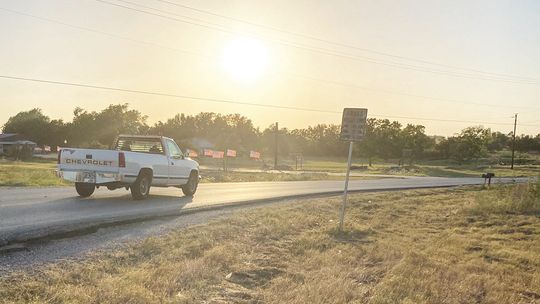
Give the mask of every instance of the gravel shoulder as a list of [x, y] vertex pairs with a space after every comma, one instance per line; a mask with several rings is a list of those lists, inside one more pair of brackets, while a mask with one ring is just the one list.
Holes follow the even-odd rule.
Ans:
[[162, 217], [158, 219], [138, 222], [122, 225], [116, 225], [100, 228], [92, 229], [72, 235], [68, 234], [60, 238], [42, 239], [19, 245], [15, 245], [0, 252], [0, 277], [16, 272], [24, 272], [31, 273], [36, 269], [45, 265], [61, 261], [78, 261], [90, 258], [98, 252], [102, 252], [121, 249], [150, 237], [160, 237], [172, 231], [176, 231], [196, 225], [204, 224], [230, 216], [242, 210], [248, 210], [260, 208], [272, 205], [286, 205], [300, 201], [295, 199], [286, 199], [277, 201], [225, 208], [198, 212], [177, 216]]

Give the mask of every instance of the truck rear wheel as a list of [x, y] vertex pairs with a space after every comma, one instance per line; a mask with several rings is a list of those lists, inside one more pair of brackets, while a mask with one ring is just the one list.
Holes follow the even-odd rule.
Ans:
[[141, 200], [146, 198], [148, 197], [151, 183], [151, 177], [149, 174], [145, 173], [141, 173], [138, 177], [136, 181], [130, 187], [131, 193], [133, 198], [137, 200]]
[[77, 182], [76, 184], [75, 182], [75, 188], [78, 194], [82, 197], [88, 197], [92, 195], [95, 189], [95, 184]]
[[199, 177], [197, 172], [193, 171], [191, 173], [187, 184], [182, 186], [182, 190], [185, 196], [193, 196], [195, 193], [197, 189], [199, 181]]

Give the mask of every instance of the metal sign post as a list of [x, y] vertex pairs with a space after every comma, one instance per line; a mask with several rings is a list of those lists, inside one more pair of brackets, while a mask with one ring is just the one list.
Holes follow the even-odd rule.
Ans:
[[346, 174], [346, 175], [343, 198], [343, 202], [340, 215], [340, 219], [339, 230], [341, 231], [343, 226], [345, 211], [347, 200], [349, 178], [352, 159], [353, 144], [352, 140], [349, 144], [348, 162]]
[[367, 109], [361, 108], [345, 108], [343, 112], [340, 137], [341, 140], [349, 141], [349, 148], [345, 183], [343, 197], [343, 203], [341, 209], [340, 216], [339, 231], [342, 231], [343, 227], [346, 206], [348, 193], [348, 187], [352, 157], [353, 146], [354, 142], [360, 142], [364, 138], [367, 115]]

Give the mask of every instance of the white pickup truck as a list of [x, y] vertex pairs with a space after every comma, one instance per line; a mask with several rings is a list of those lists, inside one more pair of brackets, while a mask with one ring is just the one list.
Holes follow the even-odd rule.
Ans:
[[177, 144], [170, 138], [159, 136], [147, 136], [121, 135], [115, 140], [112, 150], [62, 148], [58, 153], [58, 163], [57, 176], [74, 182], [77, 193], [82, 197], [87, 197], [93, 194], [96, 187], [105, 186], [110, 190], [121, 188], [130, 189], [133, 199], [143, 199], [149, 196], [150, 186], [165, 187], [180, 187], [186, 196], [193, 196], [196, 192], [199, 180], [199, 165], [196, 161], [184, 156]]

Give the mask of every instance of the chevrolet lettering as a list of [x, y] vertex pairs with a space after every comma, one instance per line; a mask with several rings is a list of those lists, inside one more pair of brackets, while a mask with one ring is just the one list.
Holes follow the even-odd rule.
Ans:
[[66, 158], [65, 161], [66, 164], [72, 164], [85, 165], [89, 164], [97, 166], [113, 166], [114, 162], [112, 161], [97, 160], [85, 159], [74, 159]]

